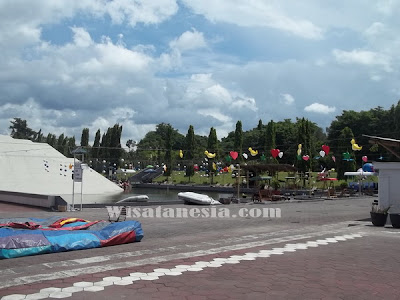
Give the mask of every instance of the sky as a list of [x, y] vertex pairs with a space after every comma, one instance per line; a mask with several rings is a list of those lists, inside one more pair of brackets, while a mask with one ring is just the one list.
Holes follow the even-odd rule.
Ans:
[[123, 126], [122, 143], [129, 139], [139, 141], [159, 123], [168, 123], [185, 136], [191, 124], [196, 134], [208, 136], [211, 127], [216, 128], [219, 140], [235, 129], [236, 121], [241, 120], [244, 131], [256, 127], [260, 118], [264, 123], [305, 117], [325, 129], [344, 110], [367, 110], [380, 106], [387, 110], [400, 99], [399, 71], [400, 27], [400, 0], [353, 1], [311, 0], [298, 1], [280, 0], [83, 0], [0, 0], [0, 134], [10, 134], [10, 122], [15, 117], [27, 120], [29, 128], [47, 133], [74, 135], [79, 144], [82, 128], [89, 128], [91, 144], [97, 129], [103, 132], [117, 123]]

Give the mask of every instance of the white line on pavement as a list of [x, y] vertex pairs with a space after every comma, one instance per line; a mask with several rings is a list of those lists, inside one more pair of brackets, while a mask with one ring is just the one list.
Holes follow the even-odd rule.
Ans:
[[94, 266], [89, 266], [66, 270], [61, 271], [47, 272], [39, 274], [25, 276], [21, 276], [4, 279], [0, 282], [0, 288], [28, 284], [40, 281], [52, 280], [77, 276], [87, 274], [92, 274], [101, 272], [127, 268], [141, 265], [152, 264], [185, 258], [209, 255], [229, 251], [239, 250], [263, 246], [272, 244], [283, 243], [296, 240], [312, 238], [325, 235], [340, 233], [344, 231], [349, 232], [351, 227], [349, 227], [333, 230], [333, 228], [325, 227], [328, 230], [322, 230], [322, 226], [320, 226], [318, 231], [310, 233], [287, 236], [259, 241], [253, 242], [249, 242], [242, 244], [238, 244], [213, 248], [205, 250], [199, 250], [191, 252], [184, 252], [173, 254], [152, 257], [143, 259], [98, 265]]
[[104, 290], [107, 286], [114, 285], [130, 285], [139, 280], [157, 280], [163, 276], [179, 276], [186, 272], [200, 272], [205, 268], [218, 268], [227, 263], [240, 263], [241, 261], [252, 260], [259, 258], [267, 258], [273, 255], [282, 255], [286, 252], [291, 252], [305, 250], [311, 247], [318, 247], [332, 243], [336, 243], [363, 237], [359, 232], [354, 234], [348, 234], [340, 236], [335, 236], [331, 238], [326, 238], [322, 240], [302, 242], [304, 243], [287, 244], [283, 247], [277, 248], [270, 250], [261, 250], [257, 252], [250, 252], [243, 255], [233, 255], [228, 258], [215, 258], [211, 261], [205, 262], [197, 262], [192, 265], [178, 265], [171, 269], [154, 269], [153, 272], [145, 273], [131, 273], [130, 276], [122, 277], [108, 276], [97, 282], [75, 282], [71, 287], [61, 288], [52, 287], [41, 289], [38, 293], [30, 294], [14, 294], [3, 296], [0, 300], [40, 299], [49, 298], [67, 298], [72, 296], [76, 292], [88, 291], [91, 292], [99, 292]]

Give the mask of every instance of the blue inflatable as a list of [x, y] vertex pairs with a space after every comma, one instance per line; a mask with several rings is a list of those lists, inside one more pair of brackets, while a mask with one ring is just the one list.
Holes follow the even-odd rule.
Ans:
[[143, 237], [143, 232], [140, 222], [136, 221], [128, 221], [113, 223], [102, 221], [89, 221], [77, 218], [67, 218], [53, 217], [46, 219], [26, 218], [4, 219], [0, 219], [0, 259], [5, 258], [12, 258], [29, 255], [95, 248], [134, 242], [139, 242]]
[[362, 170], [365, 172], [374, 172], [374, 168], [372, 163], [367, 163], [363, 165]]

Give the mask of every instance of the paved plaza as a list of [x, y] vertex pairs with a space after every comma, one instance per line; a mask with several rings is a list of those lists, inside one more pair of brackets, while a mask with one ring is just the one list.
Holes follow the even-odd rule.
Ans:
[[[0, 299], [207, 299], [377, 299], [400, 299], [400, 258], [398, 249], [400, 244], [400, 230], [392, 228], [389, 223], [385, 228], [373, 227], [368, 219], [373, 197], [259, 204], [234, 204], [223, 206], [236, 215], [241, 208], [280, 208], [281, 218], [254, 218], [248, 217], [226, 218], [137, 218], [143, 225], [144, 235], [142, 242], [109, 247], [0, 260]], [[0, 203], [0, 218], [11, 217], [39, 217], [60, 216], [80, 217], [89, 220], [108, 219], [106, 208], [85, 209], [81, 212], [54, 212]], [[165, 206], [175, 209], [184, 205]]]

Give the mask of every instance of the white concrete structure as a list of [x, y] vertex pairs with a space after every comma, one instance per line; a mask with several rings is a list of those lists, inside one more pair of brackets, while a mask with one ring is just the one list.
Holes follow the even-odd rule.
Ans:
[[375, 162], [373, 163], [375, 170], [379, 170], [379, 189], [378, 193], [379, 201], [379, 207], [384, 209], [390, 207], [390, 213], [400, 213], [400, 162]]
[[[73, 181], [72, 179], [74, 159], [66, 157], [46, 143], [37, 143], [27, 140], [14, 139], [8, 136], [0, 135], [0, 191], [7, 192], [21, 193], [37, 195], [60, 196], [71, 205], [72, 199]], [[75, 204], [80, 204], [81, 186], [82, 187], [83, 203], [94, 203], [111, 202], [113, 198], [119, 200], [119, 196], [124, 190], [90, 168], [83, 169], [83, 176], [82, 185], [80, 183], [75, 183]], [[7, 201], [6, 197], [0, 192], [0, 200]]]

